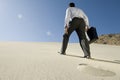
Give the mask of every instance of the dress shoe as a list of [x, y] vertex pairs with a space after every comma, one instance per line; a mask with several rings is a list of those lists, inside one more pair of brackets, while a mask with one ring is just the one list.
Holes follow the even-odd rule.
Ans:
[[66, 53], [58, 52], [59, 53], [62, 55], [66, 55]]
[[83, 58], [91, 59], [91, 56], [84, 56]]

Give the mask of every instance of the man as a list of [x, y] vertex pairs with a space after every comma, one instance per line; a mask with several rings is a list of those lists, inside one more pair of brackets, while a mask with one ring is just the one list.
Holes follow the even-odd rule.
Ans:
[[76, 31], [76, 32], [78, 36], [80, 45], [84, 53], [84, 58], [91, 58], [90, 53], [90, 49], [88, 41], [86, 37], [85, 32], [86, 31], [89, 29], [89, 23], [88, 18], [82, 10], [78, 8], [76, 8], [74, 3], [70, 3], [69, 6], [66, 11], [65, 22], [65, 30], [64, 28], [65, 32], [63, 36], [63, 41], [61, 51], [60, 53], [63, 55], [66, 55], [66, 49], [68, 44], [69, 38], [72, 32], [75, 31]]

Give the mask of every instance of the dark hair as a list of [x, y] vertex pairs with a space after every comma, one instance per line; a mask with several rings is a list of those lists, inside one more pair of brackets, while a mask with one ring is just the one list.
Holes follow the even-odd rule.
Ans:
[[69, 7], [75, 7], [75, 5], [72, 1], [70, 4], [69, 2]]

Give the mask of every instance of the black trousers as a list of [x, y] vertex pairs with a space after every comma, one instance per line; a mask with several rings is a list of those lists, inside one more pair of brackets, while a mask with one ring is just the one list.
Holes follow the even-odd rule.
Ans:
[[76, 18], [72, 18], [74, 19], [69, 23], [68, 34], [65, 34], [64, 32], [62, 45], [61, 52], [61, 53], [65, 53], [66, 51], [69, 39], [70, 36], [73, 31], [77, 31], [76, 32], [78, 36], [80, 45], [84, 53], [84, 56], [90, 56], [90, 49], [88, 41], [85, 34], [85, 23], [83, 19], [81, 18], [80, 18], [74, 17]]

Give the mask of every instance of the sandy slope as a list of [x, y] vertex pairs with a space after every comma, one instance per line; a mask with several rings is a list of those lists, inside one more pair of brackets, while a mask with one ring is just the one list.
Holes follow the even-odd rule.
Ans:
[[82, 50], [81, 49], [77, 43], [72, 43], [68, 45], [67, 54], [66, 56], [61, 55], [57, 53], [60, 49], [61, 45], [61, 43], [42, 43], [18, 42], [0, 42], [0, 80], [120, 80], [120, 46], [102, 45], [98, 44], [94, 44], [90, 45], [91, 47], [91, 51], [93, 59], [86, 59], [82, 58], [83, 54]]

